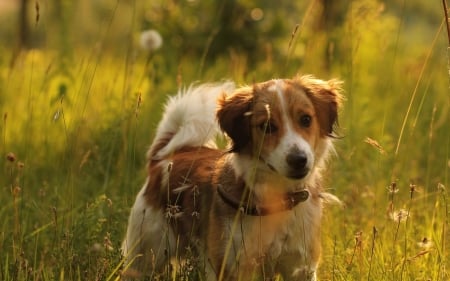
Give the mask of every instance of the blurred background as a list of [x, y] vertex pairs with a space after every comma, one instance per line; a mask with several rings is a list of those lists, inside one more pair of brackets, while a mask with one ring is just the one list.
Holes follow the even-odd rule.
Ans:
[[[343, 79], [346, 99], [340, 118], [340, 139], [336, 140], [336, 151], [327, 173], [326, 188], [344, 201], [345, 209], [333, 207], [326, 211], [322, 280], [448, 280], [448, 206], [446, 189], [449, 180], [450, 150], [448, 39], [442, 2], [423, 0], [313, 0], [309, 1], [229, 0], [224, 1], [202, 0], [0, 0], [0, 152], [3, 158], [0, 162], [0, 253], [0, 280], [106, 280], [118, 275], [120, 260], [119, 245], [125, 230], [129, 209], [145, 177], [145, 152], [151, 140], [165, 99], [190, 83], [218, 81], [228, 79], [244, 84], [311, 73], [322, 79]], [[433, 250], [416, 248], [424, 238], [433, 243]], [[407, 212], [408, 224], [401, 226], [403, 212]], [[408, 258], [427, 250], [407, 263]]]

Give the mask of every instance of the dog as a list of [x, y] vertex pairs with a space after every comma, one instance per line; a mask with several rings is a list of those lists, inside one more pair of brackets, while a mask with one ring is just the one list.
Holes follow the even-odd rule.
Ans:
[[337, 80], [324, 81], [309, 75], [298, 75], [291, 79], [276, 79], [237, 88], [233, 82], [192, 86], [169, 99], [148, 154], [148, 178], [138, 194], [129, 218], [127, 233], [122, 246], [125, 262], [124, 277], [149, 276], [170, 271], [171, 260], [193, 259], [204, 280], [272, 280], [281, 275], [284, 280], [315, 280], [321, 250], [320, 241], [320, 226], [324, 201], [338, 201], [337, 197], [324, 191], [321, 181], [321, 175], [335, 138], [339, 111], [342, 103], [341, 82]]

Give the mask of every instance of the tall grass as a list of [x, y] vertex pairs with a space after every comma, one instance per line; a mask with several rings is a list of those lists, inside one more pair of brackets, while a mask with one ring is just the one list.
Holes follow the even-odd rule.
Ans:
[[[269, 79], [279, 75], [292, 76], [298, 72], [315, 74], [324, 78], [336, 76], [345, 81], [346, 101], [340, 120], [342, 139], [336, 141], [336, 154], [326, 175], [326, 187], [344, 201], [345, 207], [328, 206], [325, 212], [323, 231], [323, 256], [319, 274], [320, 280], [449, 280], [449, 201], [448, 197], [450, 152], [447, 46], [443, 25], [430, 23], [425, 27], [417, 25], [403, 11], [397, 16], [376, 1], [352, 1], [344, 22], [334, 36], [338, 37], [333, 65], [326, 70], [313, 63], [323, 61], [324, 40], [321, 34], [312, 34], [306, 18], [295, 33], [286, 33], [282, 41], [273, 42], [258, 62], [250, 62], [247, 54], [233, 50], [208, 61], [208, 39], [204, 41], [205, 51], [198, 55], [173, 54], [169, 47], [153, 54], [147, 64], [148, 54], [139, 49], [134, 40], [140, 27], [136, 23], [141, 16], [132, 8], [112, 5], [101, 24], [93, 47], [72, 43], [69, 54], [58, 50], [64, 44], [22, 51], [13, 64], [9, 64], [11, 49], [0, 46], [0, 152], [3, 158], [0, 162], [0, 280], [116, 280], [120, 274], [123, 261], [119, 249], [125, 231], [129, 209], [145, 176], [145, 152], [160, 116], [161, 105], [168, 95], [175, 93], [178, 87], [198, 80], [207, 81], [227, 78], [247, 83]], [[126, 38], [111, 44], [119, 22], [124, 25]], [[189, 264], [178, 272], [181, 280], [196, 280], [188, 272]], [[40, 6], [40, 24], [45, 17], [45, 6]], [[402, 8], [409, 9], [407, 0]], [[210, 33], [210, 41], [216, 34]]]

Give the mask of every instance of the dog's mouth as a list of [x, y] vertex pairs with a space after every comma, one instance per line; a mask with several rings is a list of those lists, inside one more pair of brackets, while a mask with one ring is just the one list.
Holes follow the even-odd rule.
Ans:
[[309, 169], [305, 168], [306, 169], [295, 170], [291, 170], [288, 174], [287, 176], [288, 178], [298, 180], [303, 179], [308, 175], [309, 171]]

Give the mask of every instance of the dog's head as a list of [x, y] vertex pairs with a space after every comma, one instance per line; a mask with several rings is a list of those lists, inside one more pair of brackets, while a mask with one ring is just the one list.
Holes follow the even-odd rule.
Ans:
[[238, 89], [232, 95], [222, 97], [219, 101], [217, 116], [220, 127], [231, 139], [232, 143], [231, 151], [246, 156], [256, 159], [260, 168], [270, 170], [287, 178], [297, 180], [305, 178], [324, 157], [331, 145], [330, 139], [335, 135], [335, 129], [338, 118], [338, 111], [342, 98], [340, 91], [341, 82], [335, 80], [323, 81], [310, 76], [298, 76], [293, 79], [273, 80]]

